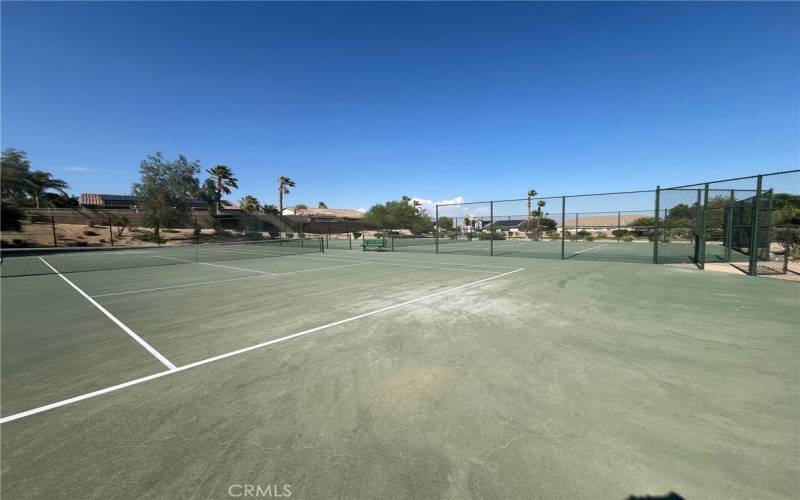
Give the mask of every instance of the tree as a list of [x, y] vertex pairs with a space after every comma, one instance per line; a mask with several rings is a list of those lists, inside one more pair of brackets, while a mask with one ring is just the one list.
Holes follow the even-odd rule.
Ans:
[[437, 226], [441, 229], [449, 230], [453, 228], [453, 222], [452, 218], [443, 216], [440, 216], [437, 221]]
[[132, 193], [137, 200], [137, 206], [141, 210], [144, 219], [153, 229], [153, 236], [156, 241], [160, 241], [160, 228], [175, 220], [184, 212], [190, 208], [193, 196], [199, 191], [199, 181], [196, 176], [200, 170], [199, 164], [195, 162], [189, 162], [184, 155], [179, 155], [175, 161], [165, 161], [160, 152], [147, 157], [140, 165], [140, 180], [132, 186]]
[[31, 173], [28, 184], [28, 191], [33, 199], [35, 204], [36, 208], [40, 208], [40, 201], [45, 191], [50, 190], [56, 191], [63, 196], [67, 196], [66, 191], [69, 187], [66, 181], [53, 178], [52, 173], [37, 170]]
[[2, 153], [0, 161], [0, 177], [3, 181], [0, 185], [0, 194], [5, 203], [22, 201], [29, 191], [30, 185], [30, 163], [26, 156], [26, 152], [12, 148], [7, 148]]
[[206, 204], [209, 214], [213, 215], [217, 205], [217, 194], [215, 182], [213, 178], [206, 178], [196, 194], [196, 196]]
[[263, 214], [264, 213], [268, 215], [279, 215], [280, 213], [279, 208], [272, 204], [267, 204], [262, 207]]
[[318, 208], [323, 209], [327, 209], [328, 207], [325, 202], [321, 201], [318, 204]]
[[254, 196], [250, 195], [246, 195], [239, 201], [240, 208], [243, 212], [252, 213], [258, 212], [262, 210], [262, 208], [258, 200]]
[[376, 228], [383, 228], [388, 230], [407, 229], [416, 234], [429, 231], [433, 228], [433, 222], [425, 210], [420, 209], [418, 204], [415, 204], [409, 197], [405, 196], [400, 201], [387, 201], [386, 203], [373, 205], [367, 212], [364, 217], [364, 222], [369, 225]]
[[695, 204], [694, 208], [690, 208], [688, 204], [682, 203], [678, 203], [672, 208], [668, 210], [667, 219], [692, 219], [694, 214], [696, 213], [697, 205]]
[[295, 187], [295, 182], [288, 177], [282, 176], [279, 179], [279, 211], [282, 215], [284, 206], [283, 204], [284, 196], [290, 193], [288, 187]]
[[558, 224], [553, 218], [542, 217], [539, 222], [542, 230], [547, 231], [551, 231], [557, 228]]
[[126, 228], [130, 228], [131, 224], [129, 219], [127, 215], [121, 214], [114, 214], [111, 219], [111, 223], [117, 228], [116, 233], [117, 237], [122, 237], [124, 232]]
[[529, 230], [531, 226], [531, 215], [532, 209], [531, 204], [532, 198], [538, 194], [536, 190], [532, 189], [527, 192], [527, 230]]
[[294, 209], [296, 214], [305, 213], [305, 211], [309, 208], [304, 204], [299, 204], [294, 207]]
[[229, 167], [224, 165], [218, 165], [206, 171], [213, 180], [215, 187], [216, 208], [218, 216], [221, 212], [222, 208], [222, 194], [231, 194], [231, 188], [238, 188], [238, 180], [233, 175], [233, 173]]

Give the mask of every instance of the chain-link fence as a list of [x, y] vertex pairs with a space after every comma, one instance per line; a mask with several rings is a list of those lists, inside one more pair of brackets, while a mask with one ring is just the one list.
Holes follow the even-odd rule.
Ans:
[[437, 205], [435, 211], [436, 226], [432, 234], [421, 237], [397, 239], [386, 245], [395, 251], [416, 251], [459, 254], [652, 263], [691, 264], [701, 269], [712, 266], [720, 270], [736, 269], [752, 275], [779, 275], [788, 279], [800, 280], [800, 170], [696, 184], [651, 190], [552, 197], [536, 197], [495, 201]]
[[120, 247], [125, 246], [236, 242], [275, 239], [318, 239], [324, 235], [311, 233], [307, 229], [320, 230], [304, 216], [281, 216], [255, 213], [225, 212], [219, 214], [205, 211], [189, 211], [170, 214], [157, 221], [134, 209], [91, 209], [83, 207], [63, 209], [27, 209], [25, 219], [18, 230], [3, 230], [3, 247]]

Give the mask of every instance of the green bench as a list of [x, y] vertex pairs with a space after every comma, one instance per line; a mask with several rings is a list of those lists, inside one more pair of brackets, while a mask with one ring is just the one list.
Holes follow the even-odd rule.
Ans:
[[366, 251], [371, 248], [373, 248], [377, 251], [382, 251], [385, 247], [385, 239], [381, 238], [376, 239], [369, 239], [363, 240], [362, 245], [362, 251]]

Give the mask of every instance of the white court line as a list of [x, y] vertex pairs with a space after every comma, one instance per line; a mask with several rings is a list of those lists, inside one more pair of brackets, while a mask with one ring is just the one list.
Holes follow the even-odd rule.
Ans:
[[[505, 266], [489, 265], [468, 263], [446, 262], [441, 263], [445, 265], [475, 267], [481, 267], [499, 269], [516, 269], [512, 266]], [[299, 255], [305, 257], [327, 259], [327, 258], [334, 259], [333, 257], [329, 257], [325, 254], [317, 253], [308, 253]], [[405, 262], [425, 264], [430, 264], [430, 261], [425, 261], [407, 260], [403, 258], [402, 261]], [[395, 259], [387, 256], [386, 259], [394, 261], [395, 260], [400, 260], [399, 258]], [[360, 259], [360, 257], [347, 257], [350, 259]], [[370, 262], [383, 262], [381, 261], [374, 260]], [[346, 252], [351, 250], [342, 250]], [[339, 249], [335, 249], [333, 250], [339, 251]], [[389, 254], [393, 252], [385, 252]], [[458, 270], [464, 270], [459, 268]]]
[[204, 262], [200, 262], [191, 260], [177, 258], [165, 256], [155, 255], [154, 257], [165, 259], [174, 260], [189, 263], [200, 264], [209, 266], [225, 268], [237, 270], [257, 273], [267, 275], [275, 275], [273, 273], [262, 271], [247, 269], [231, 266], [217, 264]]
[[[447, 270], [463, 272], [471, 272], [490, 273], [495, 271], [472, 269], [452, 268], [437, 266], [427, 266], [407, 264], [392, 262], [387, 262], [379, 260], [365, 260], [364, 262], [394, 266], [421, 268], [441, 270]], [[356, 257], [350, 259], [350, 260], [346, 259], [323, 257], [313, 257], [317, 259], [335, 260], [345, 262], [357, 262], [357, 260], [351, 260], [354, 259], [359, 259]], [[503, 269], [513, 269], [510, 266]]]
[[525, 270], [519, 267], [518, 269], [429, 294], [424, 296], [323, 325], [286, 336], [220, 355], [147, 376], [64, 400], [0, 418], [0, 424], [2, 424], [47, 411], [118, 390], [217, 361], [306, 335], [402, 307], [438, 296], [510, 275]]
[[575, 253], [570, 255], [577, 255], [594, 249], [607, 246], [610, 245], [607, 243], [605, 244], [604, 244], [589, 248]]
[[40, 257], [38, 258], [61, 278], [116, 324], [124, 331], [168, 368], [175, 371], [176, 366], [148, 343], [134, 332], [102, 306], [93, 299], [81, 289], [52, 266], [44, 258]]
[[[177, 288], [198, 286], [257, 278], [261, 279], [269, 275], [259, 274], [258, 275], [241, 277], [192, 283], [136, 290], [109, 293], [92, 295], [93, 298], [120, 295], [149, 292]], [[346, 265], [332, 266], [310, 269], [286, 272], [282, 273], [273, 273], [268, 276], [280, 277], [280, 276], [303, 273], [342, 268], [347, 268], [357, 266], [366, 265], [370, 262], [359, 263]]]

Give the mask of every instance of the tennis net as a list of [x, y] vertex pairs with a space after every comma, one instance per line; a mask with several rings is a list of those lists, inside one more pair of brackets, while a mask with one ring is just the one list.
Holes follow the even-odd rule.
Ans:
[[275, 240], [248, 241], [229, 243], [97, 248], [85, 247], [53, 248], [36, 248], [4, 249], [0, 250], [0, 276], [7, 277], [62, 273], [69, 273], [195, 263], [259, 258], [323, 252], [322, 240], [306, 239], [283, 239]]

